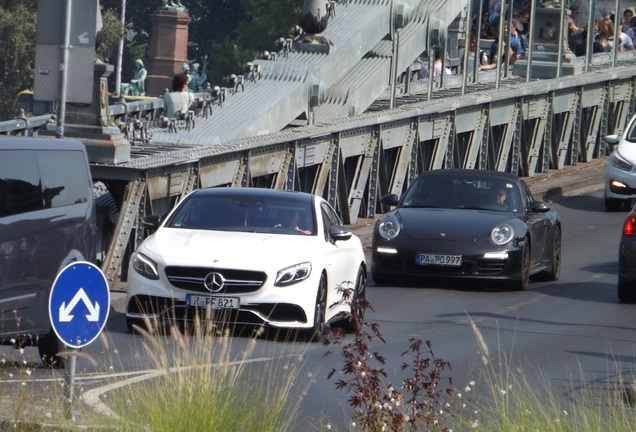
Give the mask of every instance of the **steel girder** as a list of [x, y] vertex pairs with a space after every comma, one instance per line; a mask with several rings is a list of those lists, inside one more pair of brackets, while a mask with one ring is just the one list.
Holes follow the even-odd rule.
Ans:
[[154, 155], [160, 166], [144, 161], [150, 168], [135, 168], [136, 175], [126, 173], [126, 167], [100, 167], [95, 169], [94, 180], [129, 179], [118, 222], [103, 267], [109, 281], [116, 281], [125, 263], [127, 254], [142, 238], [141, 218], [148, 212], [164, 212], [191, 190], [200, 187], [237, 187], [254, 186], [305, 191], [323, 196], [334, 205], [346, 223], [355, 223], [358, 218], [371, 218], [383, 211], [378, 199], [386, 193], [401, 194], [416, 175], [428, 170], [456, 167], [505, 171], [528, 176], [605, 156], [605, 144], [602, 138], [606, 133], [621, 133], [634, 109], [635, 80], [633, 76], [613, 76], [607, 79], [569, 85], [564, 78], [555, 87], [537, 82], [532, 89], [506, 88], [483, 95], [420, 102], [379, 113], [369, 113], [324, 125], [298, 129], [212, 148], [194, 148], [164, 156]]

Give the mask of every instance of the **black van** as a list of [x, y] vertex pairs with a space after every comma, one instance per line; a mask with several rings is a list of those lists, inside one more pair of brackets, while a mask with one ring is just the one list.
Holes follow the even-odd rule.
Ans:
[[63, 357], [57, 355], [63, 347], [51, 326], [48, 309], [50, 289], [58, 273], [70, 263], [76, 261], [95, 261], [96, 219], [92, 180], [85, 146], [79, 141], [48, 138], [0, 137], [0, 344], [20, 347], [29, 345], [38, 346], [41, 359], [47, 366], [64, 367]]

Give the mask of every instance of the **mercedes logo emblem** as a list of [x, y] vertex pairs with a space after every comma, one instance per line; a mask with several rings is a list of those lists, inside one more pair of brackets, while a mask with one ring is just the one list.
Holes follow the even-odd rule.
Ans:
[[206, 275], [204, 281], [205, 286], [210, 292], [217, 293], [222, 290], [224, 286], [225, 280], [222, 274], [217, 272], [213, 272]]

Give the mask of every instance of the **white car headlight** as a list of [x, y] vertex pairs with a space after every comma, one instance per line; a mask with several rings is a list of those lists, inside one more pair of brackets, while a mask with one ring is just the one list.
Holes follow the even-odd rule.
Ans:
[[133, 263], [133, 267], [136, 272], [145, 277], [152, 280], [159, 280], [159, 275], [156, 263], [149, 258], [144, 255], [140, 253], [136, 253], [134, 259]]
[[378, 232], [383, 239], [387, 240], [392, 240], [396, 238], [400, 232], [400, 224], [397, 218], [391, 215], [384, 218], [380, 221], [378, 228]]
[[493, 244], [500, 246], [505, 244], [511, 241], [514, 237], [514, 230], [512, 226], [508, 224], [503, 224], [494, 228], [491, 232], [490, 238]]
[[288, 286], [297, 283], [306, 279], [310, 276], [312, 267], [310, 262], [304, 262], [299, 264], [298, 264], [282, 269], [277, 272], [276, 279], [274, 283], [275, 286]]
[[621, 157], [615, 152], [610, 155], [610, 161], [611, 165], [620, 170], [629, 172], [633, 169], [633, 165]]

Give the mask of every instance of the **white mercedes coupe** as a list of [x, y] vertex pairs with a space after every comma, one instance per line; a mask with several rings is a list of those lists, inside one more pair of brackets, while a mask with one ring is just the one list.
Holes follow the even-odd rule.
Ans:
[[[359, 300], [365, 300], [367, 264], [360, 239], [344, 226], [331, 205], [321, 197], [305, 193], [257, 188], [223, 188], [198, 189], [183, 199], [164, 219], [156, 215], [144, 217], [144, 224], [152, 232], [132, 255], [129, 265], [126, 310], [128, 328], [132, 331], [135, 325], [144, 327], [150, 323], [168, 323], [187, 324], [196, 319], [232, 326], [241, 325], [263, 326], [267, 329], [293, 331], [306, 340], [317, 341], [328, 324], [337, 324], [349, 330], [353, 329], [351, 308], [354, 304], [361, 320], [364, 309]], [[343, 295], [342, 288], [348, 288], [353, 295], [348, 299]]]

